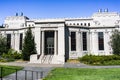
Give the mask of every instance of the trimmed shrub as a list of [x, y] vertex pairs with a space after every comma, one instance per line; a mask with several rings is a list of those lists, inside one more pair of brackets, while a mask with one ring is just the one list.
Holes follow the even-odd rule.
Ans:
[[[79, 61], [85, 63], [86, 64], [99, 65], [116, 65], [120, 64], [119, 61], [120, 63], [120, 56], [116, 55], [102, 56], [88, 55], [86, 55], [81, 58], [79, 58]], [[118, 62], [117, 63], [117, 61], [118, 61]]]
[[110, 61], [104, 61], [103, 65], [120, 65], [120, 60], [112, 60]]

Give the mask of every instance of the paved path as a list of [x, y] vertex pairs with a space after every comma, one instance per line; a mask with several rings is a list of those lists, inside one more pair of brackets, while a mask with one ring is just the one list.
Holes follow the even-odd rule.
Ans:
[[[93, 66], [87, 65], [80, 63], [74, 63], [76, 64], [72, 63], [65, 63], [64, 65], [60, 64], [62, 65], [54, 64], [33, 64], [26, 62], [11, 62], [7, 63], [0, 63], [0, 65], [8, 65], [17, 66], [21, 66], [25, 68], [23, 70], [39, 71], [41, 72], [42, 70], [44, 72], [43, 75], [44, 78], [50, 71], [56, 67], [72, 68], [120, 68], [120, 66]], [[18, 80], [25, 80], [25, 71], [24, 71], [20, 70], [22, 71], [19, 71], [17, 75], [18, 75]], [[15, 80], [15, 73], [14, 73], [10, 75], [5, 77], [3, 80]], [[31, 74], [33, 74], [29, 71], [27, 73], [27, 80], [32, 80], [31, 78], [32, 78]], [[35, 72], [33, 76], [34, 79], [33, 80], [37, 80], [36, 77], [37, 76]], [[40, 74], [38, 74], [38, 78], [40, 79]]]
[[[34, 71], [33, 73], [33, 80], [37, 80], [37, 78], [40, 79], [41, 78], [41, 73], [38, 73], [38, 76], [37, 73], [35, 71], [37, 71], [41, 72], [42, 71], [43, 72], [43, 76], [42, 77], [45, 77], [50, 71], [56, 67], [62, 67], [65, 65], [61, 65], [57, 64], [58, 65], [54, 64], [50, 65], [52, 64], [36, 64], [25, 62], [10, 62], [8, 63], [0, 63], [0, 65], [7, 65], [16, 66], [20, 66], [24, 67], [24, 69], [20, 71], [19, 70], [17, 74], [18, 76], [17, 75], [18, 79], [17, 80], [25, 80], [25, 70], [30, 70], [28, 71], [27, 72], [27, 80], [32, 80], [32, 72], [30, 71]], [[14, 73], [10, 75], [5, 77], [3, 80], [16, 80], [16, 74], [16, 73]]]
[[[39, 64], [24, 62], [10, 62], [8, 63], [0, 63], [0, 65], [6, 65], [17, 66], [21, 66], [27, 68], [25, 67], [37, 68], [37, 67], [40, 68], [52, 68], [59, 67], [72, 68], [120, 68], [120, 65], [110, 66], [92, 66], [81, 63], [72, 63], [58, 64]], [[29, 69], [30, 68], [28, 68], [28, 69]]]
[[24, 62], [10, 62], [6, 63], [0, 63], [0, 65], [7, 65], [16, 66], [29, 67], [63, 67], [65, 65], [61, 64], [40, 64], [36, 63], [38, 64], [34, 63]]
[[[43, 67], [25, 67], [23, 70], [17, 72], [17, 80], [40, 80], [41, 79], [41, 71], [45, 71], [43, 72], [43, 76], [42, 77], [45, 77], [48, 74], [48, 72], [50, 72], [53, 68], [50, 67], [45, 67], [43, 68]], [[16, 73], [14, 73], [10, 75], [5, 77], [3, 80], [16, 80]], [[25, 71], [28, 70], [26, 74], [26, 77], [25, 77]], [[33, 77], [32, 77], [32, 71], [34, 71], [33, 73]], [[37, 72], [34, 72], [37, 71]], [[37, 73], [38, 72], [38, 73]]]
[[65, 63], [64, 66], [66, 68], [120, 68], [120, 65], [110, 66], [92, 66], [81, 63], [72, 64], [74, 63], [70, 64], [72, 63]]

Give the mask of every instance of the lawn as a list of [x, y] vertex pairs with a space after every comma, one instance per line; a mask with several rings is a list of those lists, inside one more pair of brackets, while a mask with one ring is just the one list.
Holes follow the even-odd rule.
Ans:
[[1, 75], [1, 66], [2, 68], [2, 76], [6, 76], [12, 73], [16, 72], [16, 69], [19, 70], [23, 69], [23, 67], [13, 66], [6, 66], [0, 65], [0, 77]]
[[42, 80], [120, 80], [120, 69], [118, 68], [112, 68], [98, 69], [93, 69], [79, 68], [56, 68], [50, 72], [48, 76], [44, 79]]

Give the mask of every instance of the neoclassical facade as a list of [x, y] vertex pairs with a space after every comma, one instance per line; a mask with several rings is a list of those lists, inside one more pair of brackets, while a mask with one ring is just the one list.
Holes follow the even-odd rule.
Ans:
[[22, 49], [22, 45], [25, 34], [26, 31], [28, 27], [31, 27], [34, 37], [35, 35], [35, 40], [37, 52], [37, 54], [31, 55], [30, 58], [30, 63], [52, 64], [64, 64], [67, 59], [75, 59], [79, 57], [81, 57], [87, 54], [100, 55], [111, 55], [112, 53], [112, 49], [110, 45], [109, 44], [111, 34], [114, 29], [118, 29], [119, 31], [120, 21], [120, 14], [119, 14], [116, 12], [108, 12], [106, 9], [104, 12], [100, 11], [95, 13], [90, 17], [78, 18], [65, 18], [59, 19], [61, 18], [53, 19], [30, 19], [27, 17], [22, 15], [20, 16], [14, 16], [6, 17], [5, 21], [4, 22], [4, 28], [0, 28], [0, 34], [1, 34], [7, 37], [7, 45], [11, 48], [16, 49], [14, 50], [21, 51]]

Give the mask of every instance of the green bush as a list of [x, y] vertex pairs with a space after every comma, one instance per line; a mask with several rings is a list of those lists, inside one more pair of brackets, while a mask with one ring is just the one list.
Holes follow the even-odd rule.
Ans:
[[17, 52], [16, 50], [13, 55], [14, 59], [21, 59], [22, 58], [22, 54]]
[[7, 62], [7, 60], [3, 58], [0, 58], [0, 62]]
[[116, 65], [120, 64], [120, 56], [116, 55], [102, 56], [88, 55], [86, 55], [81, 58], [79, 58], [79, 61], [85, 63], [86, 64], [99, 65]]
[[4, 53], [2, 54], [2, 58], [6, 59], [8, 61], [13, 61], [17, 59], [21, 59], [22, 58], [22, 54], [17, 52], [18, 51], [16, 51], [12, 49], [11, 49], [7, 52], [9, 53]]

